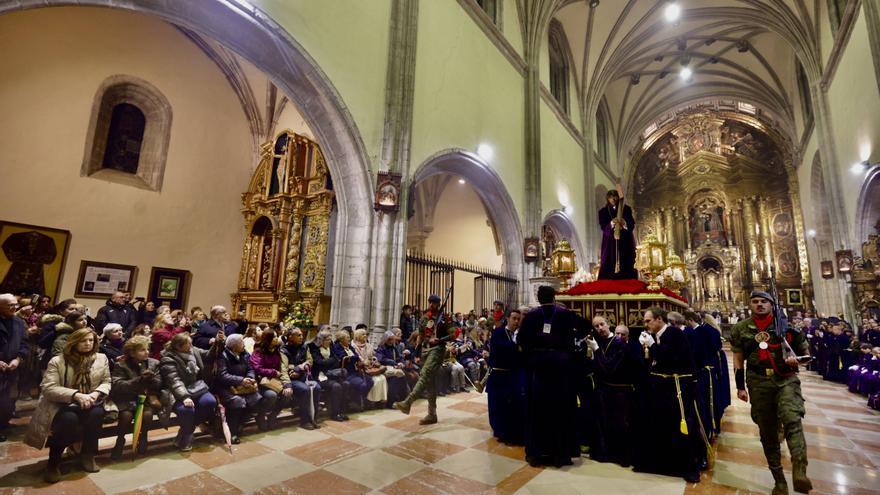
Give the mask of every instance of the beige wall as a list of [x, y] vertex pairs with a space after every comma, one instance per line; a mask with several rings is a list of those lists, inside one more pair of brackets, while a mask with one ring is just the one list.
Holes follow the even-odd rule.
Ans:
[[[502, 256], [497, 253], [492, 230], [487, 223], [488, 216], [482, 202], [469, 184], [460, 184], [455, 177], [447, 186], [440, 196], [434, 218], [434, 229], [426, 240], [425, 249], [427, 253], [499, 271], [502, 265]], [[474, 308], [473, 279], [474, 275], [462, 272], [456, 272], [453, 307], [455, 311], [468, 311]]]
[[[235, 290], [243, 231], [240, 196], [249, 179], [252, 156], [252, 142], [240, 104], [218, 68], [176, 29], [154, 18], [107, 9], [52, 8], [0, 16], [0, 44], [7, 47], [0, 59], [0, 162], [4, 176], [0, 186], [0, 209], [3, 219], [71, 230], [72, 237], [60, 297], [72, 296], [79, 266], [82, 259], [134, 265], [140, 267], [135, 294], [146, 295], [152, 265], [191, 270], [193, 277], [188, 304], [208, 305], [229, 302], [229, 294]], [[79, 176], [89, 119], [96, 90], [104, 79], [119, 73], [147, 80], [163, 93], [172, 106], [173, 117], [164, 186], [161, 193], [153, 192]], [[87, 300], [94, 313], [103, 301]]]

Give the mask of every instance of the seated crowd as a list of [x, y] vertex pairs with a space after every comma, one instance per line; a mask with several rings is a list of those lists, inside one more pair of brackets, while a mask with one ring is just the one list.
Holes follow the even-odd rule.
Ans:
[[809, 318], [795, 319], [792, 323], [805, 330], [810, 346], [810, 353], [814, 358], [808, 368], [818, 373], [826, 380], [847, 385], [850, 392], [861, 394], [867, 398], [867, 406], [880, 411], [880, 326], [875, 318], [866, 314], [861, 323], [861, 329], [857, 334], [850, 324], [841, 318], [835, 317], [813, 319]]
[[[222, 437], [227, 426], [230, 444], [240, 443], [244, 425], [253, 417], [260, 432], [277, 428], [279, 414], [289, 407], [303, 429], [318, 429], [323, 416], [333, 421], [347, 421], [349, 413], [372, 408], [386, 408], [407, 396], [419, 373], [417, 318], [408, 307], [401, 319], [403, 326], [385, 332], [376, 346], [369, 342], [366, 324], [333, 331], [325, 324], [309, 342], [301, 329], [232, 319], [224, 306], [213, 306], [207, 315], [197, 306], [188, 313], [138, 299], [132, 305], [129, 294], [118, 292], [92, 318], [88, 309], [69, 298], [53, 306], [48, 296], [17, 297], [11, 294], [0, 294], [0, 442], [15, 413], [16, 399], [39, 399], [25, 434], [25, 443], [36, 448], [50, 448], [45, 480], [59, 482], [62, 453], [75, 446], [82, 468], [89, 473], [100, 470], [95, 461], [99, 439], [108, 428], [117, 438], [110, 457], [121, 458], [140, 400], [143, 404], [141, 433], [134, 448], [140, 454], [147, 452], [149, 430], [175, 423], [180, 427], [173, 444], [181, 451], [191, 451], [197, 427]], [[488, 331], [484, 320], [472, 314], [465, 318], [458, 315], [462, 331], [450, 348], [453, 354], [437, 377], [438, 391], [445, 394], [471, 388], [486, 371]]]

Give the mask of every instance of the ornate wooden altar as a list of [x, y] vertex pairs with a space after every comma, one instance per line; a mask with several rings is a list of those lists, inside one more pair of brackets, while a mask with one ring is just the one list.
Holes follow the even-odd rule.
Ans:
[[254, 322], [277, 322], [287, 311], [287, 305], [301, 300], [313, 314], [315, 322], [328, 320], [330, 297], [325, 295], [325, 277], [334, 195], [331, 178], [318, 143], [288, 130], [279, 134], [274, 141], [265, 143], [262, 147], [260, 160], [246, 192], [242, 194], [242, 212], [245, 217], [245, 236], [237, 292], [232, 295], [233, 307], [244, 310], [247, 319]]

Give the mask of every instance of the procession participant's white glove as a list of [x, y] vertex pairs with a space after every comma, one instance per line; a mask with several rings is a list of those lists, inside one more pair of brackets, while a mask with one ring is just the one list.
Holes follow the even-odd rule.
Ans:
[[590, 337], [587, 340], [590, 349], [594, 352], [598, 350], [599, 349], [599, 345], [595, 340], [594, 338]]
[[644, 346], [650, 347], [651, 346], [655, 344], [655, 339], [647, 332], [642, 332], [639, 338], [639, 342]]

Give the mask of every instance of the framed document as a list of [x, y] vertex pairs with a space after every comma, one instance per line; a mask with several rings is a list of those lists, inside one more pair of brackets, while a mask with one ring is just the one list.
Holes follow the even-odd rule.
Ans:
[[132, 291], [136, 282], [137, 266], [107, 263], [83, 260], [81, 263], [74, 297], [93, 298], [108, 297], [117, 291]]

